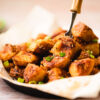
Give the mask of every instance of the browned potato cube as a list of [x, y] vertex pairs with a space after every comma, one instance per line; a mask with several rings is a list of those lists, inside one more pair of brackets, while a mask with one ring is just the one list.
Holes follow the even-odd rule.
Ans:
[[81, 50], [80, 45], [71, 38], [67, 36], [62, 36], [64, 37], [60, 38], [61, 39], [57, 41], [53, 47], [50, 52], [55, 55], [59, 56], [60, 51], [61, 52], [63, 52], [67, 55], [65, 56], [69, 56], [69, 58], [73, 58], [77, 52]]
[[[40, 63], [47, 69], [51, 69], [56, 67], [59, 68], [64, 68], [68, 66], [66, 65], [68, 65], [70, 61], [70, 57], [68, 56], [63, 57], [57, 56], [53, 57], [54, 58], [50, 61], [47, 61], [45, 57], [44, 57], [42, 62]], [[51, 57], [53, 56], [49, 56], [47, 57]]]
[[38, 34], [38, 36], [36, 38], [36, 40], [40, 39], [44, 39], [47, 35], [43, 33], [42, 33]]
[[28, 64], [24, 71], [24, 79], [26, 83], [30, 81], [37, 81], [35, 82], [43, 81], [47, 73], [46, 70], [45, 70], [38, 66], [34, 64]]
[[78, 60], [86, 58], [91, 58], [89, 53], [85, 50], [82, 50], [78, 58], [77, 57]]
[[98, 56], [99, 54], [99, 44], [97, 43], [89, 43], [91, 44], [83, 45], [83, 49], [92, 51], [93, 53], [93, 55]]
[[20, 77], [24, 77], [23, 76], [24, 69], [22, 68], [17, 67], [19, 66], [15, 66], [13, 69], [13, 66], [10, 70], [10, 73], [9, 73], [11, 77], [16, 78], [16, 79]]
[[6, 44], [3, 49], [4, 50], [0, 51], [0, 59], [4, 61], [12, 59], [12, 58], [16, 53], [16, 52], [13, 47], [12, 45], [8, 44]]
[[48, 77], [49, 81], [58, 80], [56, 79], [61, 79], [62, 77], [66, 77], [66, 75], [67, 71], [66, 73], [63, 69], [57, 68], [53, 68], [49, 71], [48, 72]]
[[50, 39], [42, 39], [44, 40], [40, 39], [38, 40], [37, 40], [32, 43], [31, 44], [28, 49], [28, 51], [29, 51], [39, 54], [44, 54], [50, 50], [53, 46], [53, 41]]
[[25, 66], [29, 63], [33, 63], [31, 62], [36, 63], [38, 61], [38, 57], [34, 55], [31, 53], [29, 53], [25, 51], [21, 51], [13, 57], [14, 64], [20, 66]]
[[94, 59], [86, 58], [87, 59], [78, 60], [74, 60], [76, 61], [72, 62], [69, 68], [69, 71], [71, 75], [71, 76], [75, 77], [73, 76], [80, 76], [89, 75], [92, 71], [94, 67], [95, 61], [94, 63]]
[[91, 28], [84, 24], [80, 22], [81, 23], [79, 23], [72, 28], [72, 33], [76, 41], [77, 39], [79, 41], [80, 40], [88, 42], [95, 40], [93, 39], [98, 39], [96, 35], [94, 33]]

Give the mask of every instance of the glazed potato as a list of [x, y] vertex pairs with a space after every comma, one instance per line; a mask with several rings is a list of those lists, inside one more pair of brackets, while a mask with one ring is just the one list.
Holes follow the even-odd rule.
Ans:
[[26, 51], [28, 46], [27, 47], [27, 43], [23, 43], [19, 45], [15, 45], [13, 46], [16, 52], [22, 51]]
[[73, 58], [77, 52], [81, 50], [80, 45], [71, 38], [68, 36], [64, 36], [60, 38], [61, 39], [57, 41], [53, 47], [50, 52], [55, 55], [59, 56], [60, 51], [61, 52], [63, 52], [67, 55], [65, 56], [68, 56], [68, 58]]
[[76, 76], [80, 76], [89, 75], [92, 71], [94, 67], [95, 62], [94, 61], [93, 59], [87, 58], [85, 59], [79, 60], [75, 60], [74, 63], [73, 61], [69, 67], [69, 71], [72, 77]]
[[51, 36], [52, 39], [56, 38], [60, 35], [63, 34], [65, 34], [66, 30], [63, 30], [63, 29], [59, 27], [54, 33], [53, 31], [53, 34]]
[[16, 51], [15, 51], [13, 46], [9, 44], [6, 44], [3, 49], [4, 50], [0, 51], [0, 59], [4, 61], [9, 60], [16, 54]]
[[[64, 36], [61, 41], [60, 39], [54, 46], [51, 50], [50, 52], [54, 55], [55, 55], [51, 61], [47, 61], [45, 57], [44, 58], [42, 62], [41, 63], [42, 65], [48, 69], [55, 68], [53, 67], [63, 68], [67, 67], [71, 60], [72, 59], [74, 58], [78, 51], [79, 53], [80, 49], [80, 48], [78, 44], [74, 42], [74, 40], [69, 37], [65, 36], [67, 37]], [[51, 57], [50, 55], [49, 59]]]
[[83, 49], [92, 51], [93, 53], [93, 55], [98, 56], [99, 56], [99, 44], [97, 43], [89, 43], [91, 44], [83, 45]]
[[[58, 56], [57, 56], [53, 57], [53, 59], [51, 61], [47, 61], [45, 57], [44, 57], [42, 62], [41, 60], [42, 67], [43, 65], [45, 69], [46, 68], [48, 70], [56, 67], [57, 68], [63, 68], [67, 67], [70, 62], [70, 60], [69, 56], [62, 57]], [[53, 56], [49, 56], [47, 57], [51, 57]]]
[[11, 77], [16, 78], [16, 79], [20, 77], [24, 77], [23, 76], [24, 69], [22, 68], [17, 67], [19, 66], [14, 66], [16, 67], [12, 67], [10, 70], [10, 73], [9, 73]]
[[29, 51], [39, 54], [46, 54], [44, 53], [48, 52], [48, 50], [50, 50], [53, 46], [53, 41], [50, 39], [42, 39], [44, 40], [40, 39], [38, 40], [37, 40], [32, 43], [31, 44], [28, 49], [28, 51]]
[[29, 53], [25, 51], [21, 51], [12, 58], [15, 65], [21, 66], [25, 66], [29, 63], [33, 63], [31, 62], [36, 63], [38, 61], [38, 57], [34, 55], [31, 53]]
[[49, 81], [53, 81], [59, 79], [63, 78], [61, 77], [66, 77], [66, 73], [68, 73], [63, 70], [59, 68], [53, 68], [49, 71], [48, 72], [48, 79]]
[[78, 60], [86, 58], [91, 58], [89, 54], [86, 50], [82, 50], [78, 58], [77, 57]]
[[35, 40], [42, 39], [44, 39], [47, 35], [43, 33], [42, 33], [38, 34], [38, 35]]
[[30, 81], [37, 81], [35, 82], [43, 81], [45, 77], [47, 74], [46, 70], [45, 70], [38, 66], [34, 64], [28, 64], [24, 71], [24, 79], [26, 83]]
[[79, 23], [72, 28], [72, 33], [75, 39], [75, 40], [80, 41], [81, 40], [87, 42], [93, 41], [94, 39], [98, 39], [96, 35], [94, 33], [91, 28], [84, 24], [80, 22], [81, 23]]

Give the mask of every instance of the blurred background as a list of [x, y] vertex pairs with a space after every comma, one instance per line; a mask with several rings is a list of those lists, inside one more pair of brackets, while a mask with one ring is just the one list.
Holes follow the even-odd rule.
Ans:
[[[11, 27], [13, 25], [22, 21], [22, 20], [34, 6], [35, 5], [39, 5], [44, 8], [45, 8], [49, 11], [55, 14], [59, 24], [62, 26], [64, 26], [68, 27], [70, 22], [71, 16], [71, 14], [69, 10], [70, 10], [72, 0], [0, 0], [0, 19], [3, 19], [6, 23], [7, 28]], [[81, 21], [89, 25], [91, 28], [99, 30], [100, 24], [100, 0], [83, 0], [82, 11], [80, 15], [78, 15], [75, 23], [78, 23], [76, 22]]]

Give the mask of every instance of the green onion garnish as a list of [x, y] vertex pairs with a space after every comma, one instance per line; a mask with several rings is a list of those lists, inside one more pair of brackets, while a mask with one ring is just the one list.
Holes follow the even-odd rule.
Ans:
[[0, 20], [0, 30], [3, 30], [5, 28], [5, 24], [6, 25], [4, 20]]
[[90, 55], [91, 58], [95, 58], [95, 56], [94, 55]]
[[24, 79], [22, 78], [18, 78], [17, 81], [21, 83], [24, 83]]
[[59, 79], [64, 79], [64, 77], [62, 77]]
[[38, 84], [44, 84], [44, 82], [38, 82]]
[[51, 37], [50, 36], [46, 36], [45, 39], [51, 39]]
[[48, 56], [44, 59], [47, 59], [45, 60], [49, 62], [55, 57], [51, 56], [52, 57]]
[[91, 58], [95, 58], [95, 56], [94, 56], [92, 51], [88, 50], [87, 51], [87, 52]]
[[36, 81], [30, 81], [29, 84], [36, 84]]
[[98, 42], [98, 39], [94, 39], [93, 42]]
[[65, 55], [65, 53], [61, 52], [59, 53], [60, 57], [64, 57]]
[[7, 67], [9, 66], [9, 61], [4, 61], [4, 66]]

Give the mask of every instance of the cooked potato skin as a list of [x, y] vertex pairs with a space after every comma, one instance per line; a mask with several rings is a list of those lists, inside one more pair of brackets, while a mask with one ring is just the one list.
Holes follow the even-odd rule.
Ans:
[[95, 39], [99, 39], [97, 37], [93, 32], [91, 28], [84, 24], [80, 22], [72, 28], [72, 33], [76, 41], [83, 40], [81, 41], [89, 42], [93, 41]]
[[69, 71], [72, 77], [76, 76], [80, 76], [89, 75], [92, 71], [94, 67], [94, 63], [95, 65], [94, 60], [95, 59], [85, 58], [87, 59], [77, 60], [71, 63], [71, 65], [69, 67]]
[[44, 40], [40, 39], [38, 40], [37, 40], [32, 43], [31, 44], [27, 50], [27, 51], [32, 52], [37, 54], [41, 54], [41, 55], [46, 53], [52, 48], [54, 44], [52, 40], [50, 39], [42, 39]]
[[86, 45], [83, 45], [82, 47], [83, 49], [92, 51], [93, 53], [93, 55], [98, 56], [99, 56], [99, 52], [100, 54], [99, 49], [99, 43], [90, 43]]
[[69, 65], [70, 59], [71, 58], [65, 57], [67, 56], [63, 57], [55, 56], [50, 62], [46, 61], [45, 57], [44, 57], [42, 62], [40, 63], [48, 70], [56, 67], [59, 68], [63, 68], [67, 67], [68, 63]]
[[31, 53], [29, 53], [25, 51], [21, 51], [12, 58], [15, 65], [21, 66], [25, 66], [29, 63], [33, 63], [32, 62], [36, 63], [38, 61], [38, 57], [34, 55]]
[[30, 81], [37, 81], [35, 82], [43, 81], [45, 77], [47, 74], [46, 70], [45, 70], [38, 66], [34, 64], [28, 64], [24, 71], [24, 79], [26, 83]]
[[24, 68], [19, 68], [18, 66], [14, 66], [16, 67], [12, 67], [10, 70], [10, 73], [9, 73], [11, 77], [16, 78], [16, 79], [20, 77], [23, 78], [23, 76]]
[[44, 39], [47, 35], [43, 33], [42, 33], [38, 34], [38, 35], [35, 40], [42, 39]]
[[3, 49], [4, 50], [0, 51], [0, 59], [4, 61], [9, 60], [16, 54], [16, 52], [13, 47], [13, 45], [7, 44], [6, 44]]
[[61, 79], [61, 77], [66, 77], [67, 76], [67, 72], [62, 69], [58, 68], [53, 68], [49, 71], [48, 72], [48, 81], [53, 81], [59, 79]]

